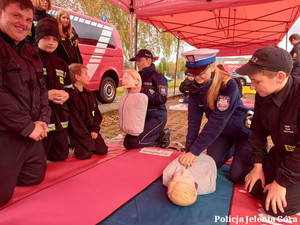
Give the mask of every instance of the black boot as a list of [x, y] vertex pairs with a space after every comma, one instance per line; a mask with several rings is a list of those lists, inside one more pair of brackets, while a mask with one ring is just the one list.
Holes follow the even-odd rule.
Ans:
[[157, 147], [166, 148], [169, 146], [170, 142], [170, 131], [167, 127], [167, 129], [165, 129], [160, 133], [159, 142], [159, 146]]

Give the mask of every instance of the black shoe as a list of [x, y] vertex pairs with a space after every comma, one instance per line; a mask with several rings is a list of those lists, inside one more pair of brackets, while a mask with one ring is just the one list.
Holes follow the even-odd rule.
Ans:
[[160, 147], [163, 148], [167, 148], [169, 146], [170, 142], [170, 131], [167, 127], [167, 129], [165, 129], [161, 132], [162, 136], [160, 143]]

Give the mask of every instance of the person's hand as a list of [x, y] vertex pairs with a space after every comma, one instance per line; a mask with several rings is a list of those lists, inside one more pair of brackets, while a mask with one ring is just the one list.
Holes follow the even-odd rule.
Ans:
[[97, 139], [98, 135], [99, 134], [95, 132], [91, 132], [91, 135], [92, 139]]
[[74, 42], [75, 47], [77, 47], [79, 43], [79, 40], [77, 39], [75, 39]]
[[69, 98], [69, 94], [66, 91], [62, 90], [53, 89], [48, 91], [48, 98], [51, 102], [52, 101], [57, 104], [62, 104]]
[[287, 205], [286, 198], [286, 188], [280, 185], [274, 180], [273, 182], [269, 184], [264, 188], [264, 192], [268, 192], [266, 199], [265, 205], [265, 209], [268, 211], [270, 208], [270, 204], [272, 208], [272, 209], [275, 214], [277, 214], [277, 207], [283, 213], [284, 213], [284, 209]]
[[192, 166], [194, 165], [196, 156], [192, 153], [190, 152], [189, 152], [182, 154], [179, 158], [179, 162], [184, 166]]
[[48, 134], [49, 130], [46, 123], [41, 121], [35, 121], [34, 124], [35, 122], [35, 127], [31, 134], [29, 134], [29, 137], [34, 140], [37, 141], [41, 140], [46, 137], [47, 137], [47, 132]]
[[246, 191], [251, 192], [254, 185], [257, 181], [257, 180], [261, 180], [262, 184], [262, 188], [265, 188], [265, 178], [263, 170], [263, 165], [260, 163], [255, 163], [254, 166], [254, 168], [246, 175], [245, 180], [245, 190], [248, 190]]

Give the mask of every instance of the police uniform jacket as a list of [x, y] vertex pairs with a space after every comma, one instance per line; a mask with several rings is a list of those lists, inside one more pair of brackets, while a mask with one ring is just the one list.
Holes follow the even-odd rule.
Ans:
[[291, 74], [298, 75], [300, 75], [300, 42], [295, 45], [290, 53], [292, 55], [293, 61], [293, 68]]
[[140, 92], [146, 94], [148, 97], [148, 105], [146, 117], [162, 117], [166, 118], [167, 116], [167, 112], [165, 104], [167, 100], [168, 85], [167, 82], [166, 78], [158, 71], [156, 69], [154, 64], [151, 64], [151, 66], [143, 69], [143, 70], [139, 72], [141, 76], [142, 80], [142, 88]]
[[99, 133], [100, 129], [100, 125], [102, 121], [102, 117], [101, 113], [98, 108], [98, 104], [95, 93], [89, 91], [84, 88], [81, 93], [74, 85], [74, 94], [68, 102], [69, 107], [70, 111], [70, 125], [69, 130], [70, 138], [76, 140], [81, 140], [80, 143], [82, 145], [87, 149], [94, 150], [95, 146], [94, 142], [91, 137], [91, 132]]
[[[71, 81], [69, 69], [67, 64], [63, 60], [59, 58], [53, 53], [49, 53], [39, 49], [39, 53], [43, 64], [43, 73], [46, 80], [46, 86], [48, 90], [56, 89], [59, 90], [64, 90], [68, 92], [70, 98], [73, 93], [72, 88], [73, 90], [73, 85]], [[63, 104], [57, 104], [52, 101], [49, 101], [49, 104], [52, 110], [51, 120], [48, 126], [50, 131], [55, 131], [60, 130], [68, 127], [68, 122], [69, 110], [66, 102]]]
[[[221, 85], [217, 101], [214, 110], [209, 109], [207, 102], [207, 93], [212, 83], [214, 72], [212, 78], [209, 82], [203, 85], [200, 85], [193, 81], [190, 87], [189, 95], [188, 118], [188, 131], [186, 143], [186, 149], [197, 156], [214, 142], [221, 134], [227, 136], [235, 140], [249, 137], [251, 133], [250, 129], [246, 128], [244, 125], [247, 109], [243, 104], [240, 98], [239, 91], [236, 82], [232, 79], [228, 81], [227, 85]], [[199, 134], [203, 113], [208, 117], [208, 121], [203, 128], [202, 132]]]
[[42, 64], [39, 57], [34, 48], [30, 47], [23, 41], [16, 46], [9, 36], [0, 31], [0, 131], [15, 131], [20, 133], [25, 137], [32, 133], [35, 127], [34, 121], [43, 121], [47, 123], [50, 121], [51, 110], [48, 104], [48, 93], [46, 87], [45, 81], [42, 74]]
[[[265, 97], [261, 97], [256, 93], [255, 106], [255, 112], [251, 123], [252, 134], [250, 141], [253, 151], [254, 159], [254, 163], [264, 163], [266, 158], [271, 155], [273, 159], [273, 164], [277, 170], [274, 178], [278, 184], [284, 187], [300, 182], [300, 100], [300, 77], [290, 76], [287, 83], [283, 89], [277, 94]], [[274, 145], [268, 154], [266, 147], [267, 138], [270, 134]]]

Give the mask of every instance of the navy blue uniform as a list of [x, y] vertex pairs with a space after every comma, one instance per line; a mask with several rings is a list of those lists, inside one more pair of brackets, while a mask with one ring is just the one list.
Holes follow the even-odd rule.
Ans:
[[292, 75], [296, 75], [300, 76], [300, 42], [298, 42], [293, 48], [290, 53], [292, 55], [293, 61], [293, 68], [291, 74]]
[[161, 131], [163, 131], [167, 121], [167, 112], [165, 104], [167, 100], [168, 87], [166, 78], [158, 71], [156, 69], [154, 64], [151, 64], [151, 66], [146, 68], [139, 72], [141, 76], [142, 80], [142, 86], [141, 93], [148, 95], [148, 105], [145, 123], [144, 131], [138, 136], [126, 135], [124, 142], [124, 148], [129, 149], [150, 146], [154, 146], [155, 142], [158, 138]]
[[[198, 156], [203, 150], [207, 149], [207, 154], [211, 156], [216, 162], [218, 168], [222, 166], [234, 154], [234, 159], [231, 166], [231, 178], [234, 183], [243, 183], [245, 175], [250, 171], [251, 163], [251, 148], [248, 139], [251, 133], [250, 129], [246, 128], [244, 125], [247, 109], [243, 104], [240, 98], [239, 91], [236, 82], [232, 79], [228, 81], [227, 85], [221, 85], [217, 101], [214, 110], [209, 109], [207, 102], [207, 93], [212, 83], [214, 75], [212, 73], [212, 79], [207, 83], [203, 85], [197, 84], [194, 80], [190, 88], [189, 95], [188, 120], [188, 131], [186, 143], [186, 147], [187, 151], [191, 151], [194, 155]], [[202, 132], [199, 134], [203, 113], [208, 117], [208, 121], [203, 128]]]
[[[48, 125], [50, 131], [47, 138], [43, 139], [45, 150], [47, 154], [47, 158], [52, 161], [60, 161], [65, 160], [68, 156], [69, 152], [68, 141], [68, 130], [69, 110], [66, 102], [62, 105], [54, 103], [53, 101], [49, 101], [49, 106], [51, 107], [52, 111], [50, 122]], [[46, 86], [48, 90], [56, 89], [59, 90], [64, 90], [68, 92], [70, 97], [72, 95], [72, 91], [73, 85], [71, 81], [68, 65], [61, 59], [57, 57], [54, 53], [49, 53], [39, 49], [39, 53], [44, 66], [43, 70], [44, 76], [46, 80], [47, 85]]]
[[[254, 163], [262, 163], [264, 171], [266, 185], [271, 183], [275, 180], [280, 185], [286, 188], [286, 195], [287, 207], [284, 208], [285, 213], [283, 214], [277, 208], [277, 216], [281, 215], [290, 215], [298, 213], [300, 210], [300, 168], [300, 120], [300, 77], [296, 77], [290, 76], [286, 85], [278, 94], [265, 97], [260, 97], [257, 93], [255, 103], [255, 113], [253, 118], [251, 127], [253, 132], [250, 141], [253, 151]], [[258, 198], [262, 198], [262, 204], [265, 209], [265, 202], [267, 194], [263, 192], [260, 181], [258, 181], [252, 190], [251, 194]], [[270, 134], [274, 145], [268, 153], [266, 148], [267, 138]], [[269, 214], [274, 215], [270, 206]]]

